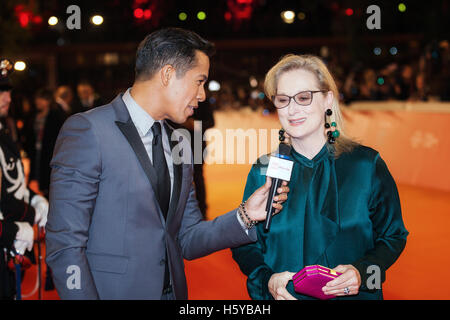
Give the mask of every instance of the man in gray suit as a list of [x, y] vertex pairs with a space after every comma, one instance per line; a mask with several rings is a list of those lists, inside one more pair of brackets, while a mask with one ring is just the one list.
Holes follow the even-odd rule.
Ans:
[[[185, 122], [205, 96], [204, 85], [209, 73], [209, 58], [213, 49], [212, 44], [190, 31], [173, 28], [158, 30], [146, 37], [138, 47], [135, 68], [136, 78], [132, 87], [115, 98], [111, 103], [71, 117], [66, 121], [59, 134], [51, 164], [50, 209], [46, 228], [47, 262], [52, 270], [56, 288], [62, 299], [188, 299], [183, 259], [194, 259], [225, 248], [239, 246], [256, 240], [256, 233], [250, 222], [265, 220], [265, 206], [270, 186], [270, 180], [249, 198], [242, 208], [233, 210], [211, 221], [202, 221], [202, 215], [198, 207], [193, 184], [193, 168], [190, 156], [186, 157], [186, 151], [191, 149], [189, 141], [167, 124], [166, 119], [179, 123]], [[281, 203], [287, 199], [288, 187], [284, 184], [279, 190], [280, 194], [274, 206], [278, 213], [282, 208]], [[176, 154], [175, 149], [183, 151]]]

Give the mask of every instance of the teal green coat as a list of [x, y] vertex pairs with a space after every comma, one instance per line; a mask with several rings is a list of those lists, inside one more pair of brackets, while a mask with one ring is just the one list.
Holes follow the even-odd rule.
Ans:
[[[403, 223], [397, 187], [385, 163], [376, 150], [358, 144], [351, 152], [343, 153], [336, 160], [333, 147], [327, 143], [311, 161], [292, 149], [291, 156], [294, 163], [291, 179], [289, 184], [290, 190], [283, 210], [272, 218], [271, 228], [268, 233], [264, 232], [263, 223], [257, 224], [258, 242], [232, 249], [233, 258], [248, 277], [247, 286], [251, 299], [273, 299], [268, 289], [268, 281], [272, 274], [287, 271], [296, 272], [309, 265], [317, 264], [332, 268], [340, 264], [350, 264], [356, 267], [361, 274], [362, 284], [358, 295], [344, 297], [340, 299], [383, 299], [382, 288], [368, 290], [366, 283], [374, 283], [371, 270], [366, 269], [373, 264], [379, 266], [381, 271], [381, 284], [385, 279], [385, 272], [397, 259], [405, 247], [408, 233]], [[264, 184], [267, 166], [258, 161], [253, 166], [248, 176], [244, 194], [244, 201], [258, 188]], [[311, 299], [294, 292], [292, 281], [286, 287], [292, 295], [299, 299]]]

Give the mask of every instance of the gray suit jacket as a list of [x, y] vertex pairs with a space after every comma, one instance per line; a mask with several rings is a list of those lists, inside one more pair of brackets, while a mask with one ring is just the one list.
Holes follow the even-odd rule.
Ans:
[[[234, 247], [256, 240], [256, 232], [252, 229], [247, 236], [233, 210], [211, 221], [203, 221], [195, 196], [192, 164], [174, 164], [174, 185], [167, 220], [163, 216], [156, 197], [156, 174], [120, 94], [111, 103], [71, 117], [64, 124], [59, 134], [51, 164], [50, 206], [46, 232], [47, 263], [51, 267], [56, 288], [62, 299], [161, 299], [166, 249], [175, 297], [182, 300], [188, 297], [183, 258], [194, 259], [228, 247]], [[178, 135], [177, 144], [190, 142]], [[166, 130], [173, 131], [167, 125]]]

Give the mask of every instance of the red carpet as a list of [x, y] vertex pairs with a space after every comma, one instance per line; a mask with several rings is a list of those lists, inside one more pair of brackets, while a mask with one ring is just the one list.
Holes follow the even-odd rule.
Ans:
[[[436, 115], [423, 113], [379, 111], [349, 111], [345, 113], [347, 120], [347, 131], [364, 143], [378, 150], [386, 161], [398, 185], [405, 224], [410, 234], [405, 250], [399, 260], [387, 271], [387, 279], [384, 285], [385, 299], [450, 299], [450, 279], [441, 275], [450, 262], [449, 250], [450, 244], [450, 195], [448, 174], [446, 168], [450, 158], [449, 152], [450, 148], [442, 121], [448, 121], [450, 113]], [[240, 271], [236, 263], [232, 260], [230, 250], [224, 250], [194, 261], [186, 261], [186, 270], [190, 299], [249, 299], [245, 283], [246, 278]], [[249, 164], [237, 165], [213, 164], [205, 166], [205, 174], [209, 207], [208, 214], [209, 219], [235, 208], [241, 201], [246, 178], [250, 168]], [[216, 113], [216, 127], [223, 132], [225, 128], [279, 128], [275, 117], [263, 117], [257, 113], [243, 112]], [[28, 271], [23, 284], [23, 294], [30, 292], [34, 286], [36, 274], [36, 267]], [[43, 299], [58, 299], [55, 291], [43, 292]], [[37, 299], [36, 294], [27, 299]]]

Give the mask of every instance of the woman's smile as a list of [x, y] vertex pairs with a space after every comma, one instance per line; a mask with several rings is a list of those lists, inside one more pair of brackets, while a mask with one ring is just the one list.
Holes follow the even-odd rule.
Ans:
[[299, 126], [303, 124], [306, 120], [306, 117], [300, 117], [302, 118], [290, 119], [288, 120], [290, 125], [293, 126]]

